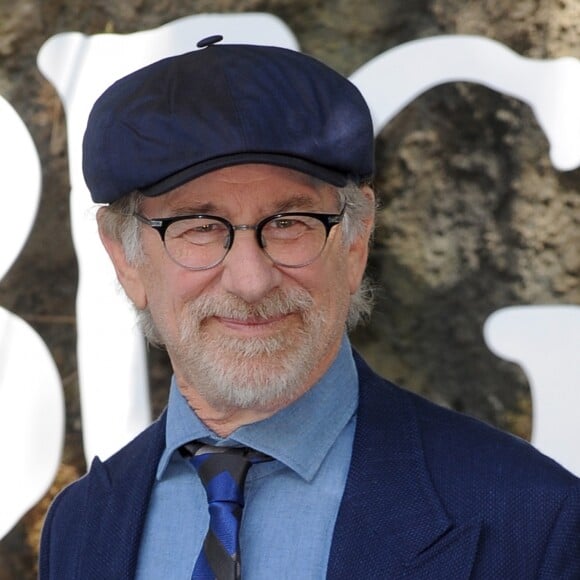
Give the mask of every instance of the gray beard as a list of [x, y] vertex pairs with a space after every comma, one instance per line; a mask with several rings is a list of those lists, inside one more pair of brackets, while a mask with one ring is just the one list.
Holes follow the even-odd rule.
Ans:
[[[310, 385], [306, 384], [309, 375], [319, 361], [320, 346], [331, 337], [324, 337], [325, 322], [323, 315], [312, 311], [313, 299], [303, 288], [284, 291], [276, 290], [257, 305], [250, 305], [232, 295], [221, 297], [201, 297], [190, 304], [181, 322], [178, 345], [168, 345], [174, 364], [178, 366], [184, 382], [216, 410], [247, 409], [266, 410], [279, 405], [288, 403], [299, 397]], [[269, 318], [290, 313], [298, 314], [302, 320], [302, 325], [296, 332], [279, 334], [269, 337], [246, 338], [222, 336], [213, 338], [208, 336], [203, 327], [203, 321], [212, 316], [243, 319], [251, 317]]]

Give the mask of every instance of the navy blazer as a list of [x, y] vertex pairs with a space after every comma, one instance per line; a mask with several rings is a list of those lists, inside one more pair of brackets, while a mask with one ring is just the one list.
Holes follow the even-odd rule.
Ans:
[[[378, 377], [356, 356], [360, 382], [360, 397], [351, 464], [329, 554], [328, 578], [349, 580], [402, 578], [438, 580], [481, 579], [491, 580], [580, 579], [580, 480], [518, 438], [499, 431], [473, 419], [439, 407]], [[158, 462], [165, 445], [165, 415], [105, 463], [96, 458], [88, 474], [64, 490], [54, 501], [43, 527], [39, 573], [40, 580], [117, 580], [134, 578], [143, 527]]]

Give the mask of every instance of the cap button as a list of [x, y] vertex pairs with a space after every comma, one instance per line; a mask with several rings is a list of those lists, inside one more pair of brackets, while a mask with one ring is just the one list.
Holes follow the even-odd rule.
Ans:
[[223, 40], [223, 36], [221, 35], [214, 35], [207, 37], [197, 42], [197, 47], [199, 48], [203, 48], [217, 43]]

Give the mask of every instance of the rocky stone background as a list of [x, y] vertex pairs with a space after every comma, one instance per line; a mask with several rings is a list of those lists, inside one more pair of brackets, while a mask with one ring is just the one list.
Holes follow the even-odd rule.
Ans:
[[[370, 269], [378, 288], [377, 304], [371, 324], [355, 333], [353, 340], [379, 372], [440, 403], [476, 416], [525, 438], [530, 434], [530, 396], [525, 377], [517, 368], [494, 357], [483, 344], [482, 322], [496, 309], [510, 304], [579, 303], [580, 233], [579, 171], [557, 173], [548, 161], [546, 140], [527, 105], [479, 86], [460, 83], [432, 89], [407, 107], [382, 133], [377, 144], [377, 187], [382, 205]], [[126, 33], [155, 27], [185, 15], [207, 12], [263, 11], [278, 15], [293, 29], [303, 49], [348, 75], [377, 54], [406, 41], [444, 33], [480, 34], [498, 40], [527, 57], [580, 56], [580, 4], [575, 0], [187, 0], [167, 0], [0, 0], [0, 92], [17, 110], [29, 128], [41, 156], [43, 181], [41, 205], [32, 235], [15, 265], [0, 283], [0, 305], [29, 322], [47, 343], [62, 375], [67, 405], [67, 434], [61, 470], [51, 491], [0, 544], [0, 580], [34, 578], [39, 528], [49, 501], [61, 487], [84, 472], [75, 357], [75, 315], [76, 265], [68, 223], [68, 186], [65, 118], [57, 94], [36, 68], [36, 55], [44, 40], [65, 31]], [[156, 413], [163, 407], [169, 370], [162, 352], [151, 352], [152, 400]], [[3, 191], [3, 211], [10, 214], [10, 197], [19, 193]]]

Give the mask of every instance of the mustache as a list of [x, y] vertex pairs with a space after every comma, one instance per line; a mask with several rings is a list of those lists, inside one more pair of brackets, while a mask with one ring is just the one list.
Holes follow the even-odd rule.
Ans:
[[242, 299], [232, 294], [217, 296], [201, 296], [189, 305], [188, 309], [190, 314], [198, 321], [213, 317], [222, 317], [237, 320], [245, 320], [251, 318], [265, 319], [289, 314], [307, 312], [313, 305], [313, 300], [310, 294], [304, 289], [296, 288], [295, 289], [275, 290], [258, 303], [254, 304], [249, 304]]

